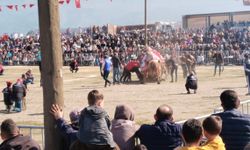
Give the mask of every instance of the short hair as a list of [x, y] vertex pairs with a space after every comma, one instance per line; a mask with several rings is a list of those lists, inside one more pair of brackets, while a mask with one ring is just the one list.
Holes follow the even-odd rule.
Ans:
[[88, 97], [88, 104], [91, 105], [95, 105], [98, 101], [103, 99], [104, 98], [103, 94], [102, 94], [97, 90], [93, 90], [89, 92]]
[[189, 143], [198, 142], [199, 140], [202, 136], [202, 126], [200, 121], [195, 119], [190, 119], [186, 121], [183, 125], [182, 130], [182, 134], [184, 139], [186, 143]]
[[8, 137], [13, 137], [19, 130], [15, 122], [11, 119], [7, 119], [3, 121], [1, 125], [1, 133], [3, 133]]
[[141, 144], [137, 145], [136, 145], [133, 150], [147, 150], [147, 147], [145, 145]]
[[171, 107], [165, 104], [163, 105], [161, 105], [161, 106], [157, 108], [156, 113], [157, 119], [159, 120], [172, 119], [173, 111]]
[[224, 110], [228, 110], [236, 108], [237, 109], [239, 105], [239, 101], [238, 96], [236, 92], [232, 90], [226, 90], [222, 92], [220, 96], [221, 103], [223, 107]]
[[220, 117], [218, 116], [210, 116], [208, 117], [204, 120], [202, 125], [204, 130], [210, 134], [213, 135], [219, 135], [221, 131], [222, 127], [222, 121]]

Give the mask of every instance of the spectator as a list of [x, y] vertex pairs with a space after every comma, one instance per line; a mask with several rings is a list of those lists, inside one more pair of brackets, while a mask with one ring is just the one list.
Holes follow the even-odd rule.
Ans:
[[33, 84], [34, 84], [34, 79], [33, 75], [31, 71], [31, 69], [30, 69], [25, 73], [26, 77], [26, 84], [30, 83]]
[[25, 150], [41, 150], [39, 144], [28, 136], [23, 136], [20, 132], [15, 122], [11, 119], [7, 119], [3, 121], [1, 125], [1, 137], [3, 141], [1, 145], [0, 146], [0, 150], [18, 150], [16, 149]]
[[236, 109], [240, 106], [240, 101], [238, 95], [235, 91], [231, 90], [225, 90], [220, 94], [221, 105], [223, 108], [224, 112], [223, 112], [216, 114], [216, 115], [221, 117], [222, 121], [222, 130], [220, 134], [227, 150], [243, 150], [246, 145], [250, 143], [250, 116], [245, 114], [243, 114], [239, 111]]
[[212, 116], [208, 117], [204, 120], [202, 125], [204, 130], [204, 134], [208, 141], [207, 141], [205, 146], [202, 146], [202, 149], [209, 150], [225, 150], [225, 145], [222, 140], [220, 136], [219, 135], [221, 131], [222, 127], [222, 121], [220, 117], [218, 116]]
[[114, 118], [114, 120], [112, 120], [112, 126], [111, 131], [113, 134], [114, 141], [115, 141], [120, 148], [122, 150], [131, 150], [134, 148], [135, 144], [135, 140], [134, 136], [135, 132], [139, 129], [139, 126], [135, 124], [134, 119], [134, 113], [128, 106], [124, 105], [118, 105], [116, 108]]
[[12, 84], [10, 81], [8, 81], [6, 82], [7, 86], [7, 87], [4, 88], [2, 92], [3, 94], [4, 99], [4, 103], [6, 106], [6, 110], [9, 114], [11, 109], [11, 108], [13, 104], [13, 97], [12, 93], [13, 95], [12, 90], [12, 86], [11, 88]]
[[136, 136], [140, 139], [141, 143], [145, 145], [149, 150], [166, 150], [166, 149], [170, 150], [175, 148], [181, 145], [182, 144], [181, 133], [181, 127], [180, 125], [173, 122], [173, 111], [171, 107], [167, 105], [161, 105], [156, 111], [156, 113], [154, 117], [156, 121], [154, 125], [142, 125], [138, 131], [136, 132]]
[[187, 94], [190, 94], [190, 89], [193, 89], [195, 94], [196, 94], [196, 93], [198, 86], [197, 87], [198, 81], [196, 76], [195, 76], [193, 72], [192, 71], [188, 77], [187, 77], [185, 86], [187, 91]]
[[103, 108], [104, 104], [103, 94], [96, 90], [93, 90], [89, 92], [88, 97], [88, 102], [89, 106], [83, 109], [81, 112], [79, 125], [80, 125], [78, 136], [79, 141], [89, 149], [95, 150], [99, 149], [108, 150], [116, 149], [115, 146], [116, 146], [111, 132], [110, 130], [111, 126], [111, 122], [107, 113]]
[[23, 86], [23, 82], [22, 79], [18, 79], [16, 83], [12, 86], [13, 94], [13, 99], [15, 102], [15, 106], [14, 111], [19, 112], [23, 111], [22, 110], [22, 101], [23, 99], [26, 95], [26, 89], [24, 85]]
[[185, 143], [185, 146], [176, 148], [176, 150], [199, 150], [199, 145], [202, 138], [202, 127], [201, 122], [195, 119], [189, 119], [183, 124], [182, 131], [182, 135], [184, 139]]
[[4, 69], [2, 63], [0, 63], [0, 75], [3, 75]]
[[64, 139], [64, 141], [65, 147], [64, 145], [65, 150], [69, 150], [71, 144], [73, 144], [77, 139], [77, 134], [79, 126], [78, 124], [79, 120], [79, 112], [75, 111], [72, 111], [70, 114], [71, 124], [67, 124], [65, 120], [63, 118], [63, 112], [61, 108], [56, 104], [55, 104], [51, 106], [51, 110], [50, 112], [54, 117], [54, 118], [56, 121], [56, 125]]
[[224, 62], [222, 53], [218, 50], [217, 51], [214, 55], [213, 55], [215, 67], [214, 70], [214, 77], [216, 74], [217, 67], [219, 67], [219, 77], [221, 75], [222, 69], [223, 68], [221, 68]]
[[138, 145], [137, 144], [133, 150], [148, 150], [145, 145], [141, 144]]

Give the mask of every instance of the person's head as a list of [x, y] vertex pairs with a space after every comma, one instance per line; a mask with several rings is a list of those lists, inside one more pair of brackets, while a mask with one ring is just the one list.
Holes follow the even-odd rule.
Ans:
[[9, 87], [13, 84], [12, 83], [11, 81], [7, 81], [6, 83], [7, 87]]
[[171, 121], [173, 120], [173, 116], [171, 115], [173, 115], [173, 111], [171, 107], [167, 105], [164, 104], [157, 108], [156, 113], [154, 117], [156, 121], [165, 120], [171, 120]]
[[2, 140], [6, 140], [19, 134], [19, 130], [15, 122], [11, 119], [7, 119], [3, 121], [1, 125], [1, 136]]
[[103, 107], [104, 103], [103, 97], [104, 98], [103, 94], [102, 94], [97, 90], [93, 90], [91, 91], [90, 91], [87, 98], [88, 98], [88, 103], [91, 107], [91, 105], [95, 105]]
[[208, 117], [204, 120], [202, 125], [203, 127], [205, 136], [210, 140], [211, 139], [212, 139], [220, 134], [222, 127], [222, 121], [220, 117], [218, 116], [210, 116]]
[[199, 145], [199, 143], [202, 137], [202, 133], [203, 131], [202, 126], [200, 121], [195, 119], [191, 119], [187, 120], [183, 125], [182, 130], [182, 135], [184, 139], [184, 140], [186, 143], [187, 144]]
[[114, 117], [114, 119], [121, 119], [134, 121], [134, 113], [131, 108], [125, 105], [119, 105], [117, 106], [116, 107]]
[[222, 106], [224, 110], [237, 109], [239, 107], [240, 101], [238, 95], [235, 91], [231, 90], [226, 90], [222, 92], [220, 96], [221, 103], [221, 107]]
[[141, 144], [137, 145], [136, 145], [133, 150], [147, 150], [147, 147], [145, 145]]
[[80, 110], [79, 112], [76, 108], [75, 110], [72, 110], [69, 114], [69, 116], [71, 123], [78, 123], [79, 122], [80, 114]]

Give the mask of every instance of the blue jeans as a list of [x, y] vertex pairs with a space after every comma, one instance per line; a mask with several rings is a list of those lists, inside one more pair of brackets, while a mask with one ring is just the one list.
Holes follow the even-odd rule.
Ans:
[[21, 112], [22, 110], [22, 99], [20, 99], [18, 98], [15, 102], [15, 106], [14, 110], [18, 112]]
[[113, 83], [118, 82], [119, 84], [120, 80], [120, 71], [119, 67], [117, 68], [113, 68]]

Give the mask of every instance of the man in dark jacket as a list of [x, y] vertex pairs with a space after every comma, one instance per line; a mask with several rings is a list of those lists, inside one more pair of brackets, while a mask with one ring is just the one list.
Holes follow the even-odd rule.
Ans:
[[121, 64], [120, 60], [118, 56], [118, 53], [115, 53], [114, 57], [113, 55], [112, 57], [111, 61], [112, 59], [113, 71], [113, 84], [118, 83], [119, 85], [120, 81], [120, 70]]
[[215, 67], [214, 70], [214, 77], [216, 74], [217, 67], [219, 67], [219, 77], [221, 74], [222, 70], [222, 66], [224, 62], [223, 60], [223, 56], [221, 52], [220, 52], [218, 49], [214, 55], [213, 55]]
[[23, 99], [26, 95], [26, 89], [24, 85], [23, 86], [23, 82], [22, 79], [18, 79], [16, 83], [14, 84], [12, 88], [13, 90], [13, 99], [15, 102], [15, 106], [14, 111], [19, 112], [23, 111], [22, 110], [22, 101]]
[[172, 150], [181, 145], [182, 144], [181, 131], [181, 126], [173, 122], [173, 111], [171, 107], [167, 105], [163, 105], [158, 108], [154, 117], [156, 121], [154, 125], [142, 125], [135, 135], [140, 139], [141, 143], [145, 145], [148, 149], [149, 150]]
[[196, 93], [198, 86], [198, 82], [197, 78], [193, 72], [192, 71], [188, 77], [187, 77], [185, 86], [187, 91], [187, 94], [190, 94], [190, 89], [193, 89], [194, 91], [194, 93]]
[[41, 150], [39, 144], [33, 140], [28, 136], [24, 136], [19, 133], [19, 130], [15, 122], [11, 119], [7, 119], [3, 121], [1, 125], [1, 137], [3, 141], [3, 142], [0, 146], [0, 150]]
[[236, 109], [240, 106], [240, 101], [238, 95], [235, 91], [231, 90], [224, 90], [220, 96], [221, 104], [223, 108], [224, 112], [216, 114], [214, 115], [217, 115], [221, 117], [222, 121], [222, 130], [220, 135], [222, 138], [224, 143], [227, 150], [243, 150], [246, 146], [246, 145], [250, 143], [250, 117], [249, 115], [243, 114], [239, 111]]

